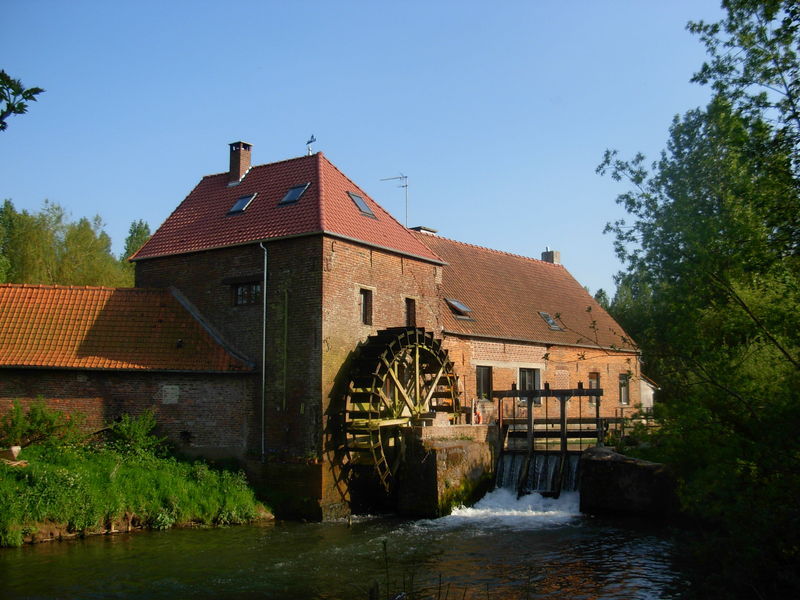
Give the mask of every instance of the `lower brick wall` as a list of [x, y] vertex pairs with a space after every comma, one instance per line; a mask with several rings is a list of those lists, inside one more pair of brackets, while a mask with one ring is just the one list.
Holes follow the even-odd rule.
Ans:
[[157, 433], [167, 438], [185, 452], [213, 457], [233, 456], [242, 457], [258, 445], [258, 408], [255, 403], [259, 377], [251, 374], [207, 374], [52, 370], [3, 369], [0, 373], [0, 414], [6, 413], [16, 398], [27, 407], [38, 398], [43, 398], [49, 407], [68, 413], [82, 413], [86, 418], [86, 428], [90, 430], [100, 429], [125, 413], [136, 415], [152, 408], [158, 421]]
[[[579, 383], [589, 388], [589, 373], [598, 373], [603, 394], [600, 404], [602, 417], [631, 416], [640, 402], [639, 369], [638, 357], [634, 354], [587, 348], [560, 346], [548, 346], [533, 343], [509, 342], [445, 335], [444, 342], [459, 379], [462, 402], [468, 406], [477, 401], [476, 366], [492, 367], [492, 390], [510, 390], [513, 384], [519, 385], [519, 368], [539, 369], [542, 388], [546, 382], [553, 388], [577, 388]], [[587, 398], [573, 398], [567, 405], [567, 417], [593, 417], [595, 413]], [[534, 409], [536, 418], [560, 416], [557, 399], [548, 399]], [[491, 421], [497, 414], [497, 402], [478, 402], [484, 418], [483, 422]], [[628, 404], [621, 404], [619, 384], [620, 375], [630, 375]], [[506, 399], [504, 406], [505, 414], [510, 415], [514, 408], [512, 399]]]

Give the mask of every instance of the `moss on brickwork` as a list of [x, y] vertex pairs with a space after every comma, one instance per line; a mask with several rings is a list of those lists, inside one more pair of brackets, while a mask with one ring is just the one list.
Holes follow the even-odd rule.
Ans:
[[472, 505], [485, 495], [492, 483], [492, 473], [484, 472], [479, 478], [475, 479], [464, 477], [459, 485], [455, 486], [446, 487], [445, 491], [440, 495], [438, 510], [439, 516], [445, 516], [451, 514], [453, 508]]

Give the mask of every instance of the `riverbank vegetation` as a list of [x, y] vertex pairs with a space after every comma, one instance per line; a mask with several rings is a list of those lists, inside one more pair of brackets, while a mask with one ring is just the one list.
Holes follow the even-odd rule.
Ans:
[[796, 507], [800, 488], [800, 264], [800, 6], [792, 0], [724, 0], [725, 19], [719, 23], [690, 23], [689, 28], [706, 45], [710, 58], [693, 79], [714, 89], [709, 105], [674, 119], [666, 151], [650, 167], [641, 155], [625, 161], [609, 151], [598, 170], [631, 184], [630, 190], [617, 198], [633, 219], [610, 224], [618, 254], [625, 264], [610, 311], [641, 346], [646, 372], [661, 386], [657, 413], [661, 426], [645, 446], [649, 457], [671, 464], [679, 475], [684, 510], [709, 527], [695, 551], [704, 572], [701, 597], [795, 597], [800, 589], [800, 513]]
[[29, 443], [19, 458], [25, 460], [21, 466], [0, 462], [0, 546], [17, 546], [47, 531], [77, 535], [137, 527], [160, 529], [185, 525], [224, 525], [248, 522], [266, 515], [266, 510], [256, 500], [242, 473], [214, 469], [202, 462], [183, 462], [169, 455], [163, 441], [151, 434], [156, 419], [149, 413], [133, 418], [126, 416], [100, 434], [87, 439], [80, 433], [79, 420], [36, 404], [28, 413], [17, 404], [0, 423], [0, 447]]

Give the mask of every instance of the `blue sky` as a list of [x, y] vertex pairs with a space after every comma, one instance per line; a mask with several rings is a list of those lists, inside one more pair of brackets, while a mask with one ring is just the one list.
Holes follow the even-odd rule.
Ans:
[[155, 230], [204, 175], [228, 170], [228, 143], [239, 139], [252, 143], [255, 165], [305, 154], [305, 142], [313, 132], [318, 149], [403, 223], [405, 212], [403, 190], [381, 179], [404, 173], [409, 177], [409, 225], [427, 225], [454, 239], [538, 258], [546, 246], [560, 250], [563, 263], [584, 286], [613, 290], [612, 275], [620, 268], [603, 225], [624, 215], [614, 200], [625, 186], [594, 174], [605, 148], [616, 148], [629, 157], [639, 150], [654, 158], [664, 146], [672, 117], [708, 101], [709, 91], [688, 81], [705, 57], [702, 46], [685, 29], [686, 21], [722, 17], [717, 0], [502, 1], [308, 2], [71, 1], [3, 0], [0, 67], [25, 84], [47, 89], [26, 115], [10, 117], [8, 129], [0, 134], [0, 199], [10, 198], [18, 209], [38, 210], [45, 198], [63, 205], [75, 217], [101, 215], [119, 253], [131, 221], [142, 218]]

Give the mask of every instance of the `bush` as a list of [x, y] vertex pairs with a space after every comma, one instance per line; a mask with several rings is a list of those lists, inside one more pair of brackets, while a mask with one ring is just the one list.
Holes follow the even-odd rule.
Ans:
[[26, 412], [19, 400], [15, 400], [10, 411], [0, 421], [0, 447], [20, 446], [25, 447], [37, 443], [66, 444], [78, 442], [84, 437], [80, 430], [80, 425], [83, 420], [82, 415], [68, 415], [62, 412], [50, 409], [45, 404], [41, 396]]
[[119, 452], [137, 454], [145, 453], [162, 454], [166, 448], [166, 438], [157, 437], [151, 434], [157, 424], [153, 411], [148, 410], [137, 417], [133, 417], [127, 413], [109, 427], [113, 438], [111, 446]]
[[[152, 529], [163, 529], [182, 524], [223, 525], [244, 523], [255, 519], [262, 510], [242, 473], [213, 469], [203, 462], [186, 463], [166, 456], [164, 441], [150, 433], [155, 425], [154, 414], [148, 412], [135, 418], [127, 415], [109, 428], [113, 439], [107, 444], [95, 443], [79, 446], [48, 443], [38, 444], [26, 451], [27, 468], [13, 468], [0, 463], [0, 546], [19, 546], [39, 523], [52, 522], [65, 525], [68, 531], [80, 533], [102, 529], [109, 523], [134, 515], [136, 520]], [[26, 429], [18, 424], [26, 422], [20, 407], [15, 407], [9, 421], [18, 432]]]

